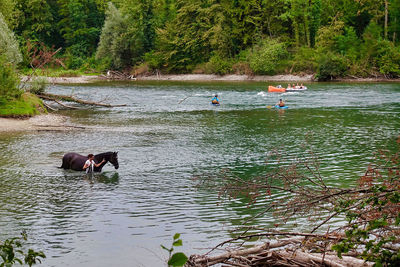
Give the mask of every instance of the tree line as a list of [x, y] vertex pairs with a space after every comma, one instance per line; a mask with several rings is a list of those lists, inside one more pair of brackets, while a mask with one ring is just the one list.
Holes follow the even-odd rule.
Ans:
[[128, 70], [137, 73], [156, 70], [167, 73], [265, 74], [269, 75], [287, 73], [315, 73], [321, 81], [344, 76], [363, 77], [376, 76], [395, 77], [400, 76], [400, 0], [110, 0], [2, 0], [0, 4], [0, 53], [9, 57], [11, 53], [5, 36], [12, 32], [21, 52], [14, 52], [13, 60], [19, 62], [21, 68], [30, 67], [32, 46], [63, 47], [60, 54], [67, 69]]

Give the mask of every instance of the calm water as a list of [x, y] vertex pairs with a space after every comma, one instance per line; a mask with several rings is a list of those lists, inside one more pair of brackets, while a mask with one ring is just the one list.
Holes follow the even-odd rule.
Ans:
[[[230, 237], [228, 230], [254, 213], [239, 201], [218, 205], [217, 192], [210, 190], [196, 190], [192, 176], [202, 173], [214, 173], [226, 167], [243, 178], [264, 173], [266, 154], [274, 149], [279, 148], [288, 153], [288, 160], [295, 158], [309, 133], [312, 142], [322, 161], [322, 172], [329, 183], [341, 186], [350, 186], [363, 171], [375, 149], [393, 146], [395, 137], [400, 133], [400, 84], [309, 84], [309, 91], [298, 93], [266, 94], [266, 83], [153, 83], [109, 84], [84, 86], [54, 86], [49, 90], [54, 93], [71, 94], [98, 101], [106, 99], [113, 103], [127, 104], [127, 107], [86, 109], [61, 112], [71, 117], [71, 122], [85, 125], [90, 129], [67, 132], [41, 132], [0, 135], [0, 240], [18, 235], [21, 230], [27, 231], [35, 248], [43, 250], [48, 257], [41, 266], [165, 266], [166, 253], [161, 250], [160, 243], [169, 246], [174, 233], [181, 232], [184, 244], [181, 250], [187, 254], [202, 253]], [[103, 173], [89, 179], [80, 173], [58, 169], [63, 154], [72, 151], [82, 154], [119, 151], [120, 167], [116, 172], [110, 165], [103, 168]], [[278, 112], [265, 107], [277, 102], [281, 96], [286, 101], [290, 109]], [[221, 107], [212, 107], [208, 102], [215, 92], [220, 95]], [[266, 226], [274, 224], [274, 217], [267, 215], [256, 222]]]

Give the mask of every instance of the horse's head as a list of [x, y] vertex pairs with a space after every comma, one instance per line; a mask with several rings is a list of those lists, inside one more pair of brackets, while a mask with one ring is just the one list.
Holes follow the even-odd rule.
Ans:
[[109, 161], [115, 168], [116, 169], [120, 168], [119, 167], [118, 158], [118, 152], [113, 152], [110, 156]]

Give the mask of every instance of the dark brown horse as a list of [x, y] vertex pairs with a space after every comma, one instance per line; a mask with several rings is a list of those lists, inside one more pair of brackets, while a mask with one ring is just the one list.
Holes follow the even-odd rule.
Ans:
[[[60, 168], [66, 169], [70, 169], [78, 171], [83, 171], [83, 167], [88, 157], [75, 153], [68, 153], [63, 156], [62, 162], [62, 166]], [[118, 157], [118, 152], [106, 152], [104, 153], [98, 154], [94, 156], [94, 159], [95, 163], [101, 162], [104, 158], [105, 162], [103, 163], [98, 167], [94, 167], [94, 172], [101, 172], [102, 169], [107, 162], [109, 162], [117, 169], [119, 168]]]

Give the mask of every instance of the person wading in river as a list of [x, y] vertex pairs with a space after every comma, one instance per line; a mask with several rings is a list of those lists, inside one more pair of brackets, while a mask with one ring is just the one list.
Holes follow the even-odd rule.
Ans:
[[83, 170], [86, 170], [86, 173], [92, 173], [94, 171], [94, 167], [98, 167], [105, 161], [104, 159], [99, 163], [96, 164], [94, 161], [94, 156], [93, 154], [89, 154], [88, 156], [88, 160], [85, 163], [83, 167]]

